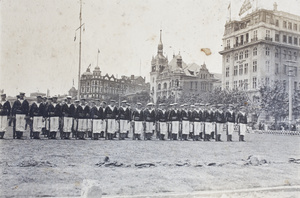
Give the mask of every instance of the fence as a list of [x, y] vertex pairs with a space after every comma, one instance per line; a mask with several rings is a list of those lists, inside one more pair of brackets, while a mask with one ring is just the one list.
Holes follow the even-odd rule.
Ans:
[[265, 134], [280, 135], [293, 135], [300, 136], [300, 131], [293, 131], [277, 130], [253, 130], [254, 133], [259, 134]]

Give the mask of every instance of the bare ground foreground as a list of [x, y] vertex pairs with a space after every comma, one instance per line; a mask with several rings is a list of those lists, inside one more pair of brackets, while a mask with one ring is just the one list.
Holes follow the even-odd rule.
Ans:
[[[139, 195], [143, 197], [156, 195], [162, 197], [162, 195], [184, 197], [200, 197], [202, 191], [204, 197], [299, 197], [300, 173], [300, 136], [283, 136], [256, 134], [247, 134], [245, 142], [222, 142], [164, 141], [133, 141], [129, 139], [124, 141], [84, 140], [49, 140], [45, 139], [33, 140], [26, 138], [22, 140], [13, 140], [11, 128], [5, 135], [6, 139], [0, 140], [0, 193], [2, 197], [77, 197], [81, 195], [83, 180], [98, 180], [101, 186], [103, 196], [128, 196]], [[231, 190], [268, 188], [269, 187], [297, 187], [291, 190], [280, 191], [247, 192], [243, 194], [238, 192], [230, 193], [208, 194], [210, 193]], [[29, 133], [24, 134], [28, 137]]]

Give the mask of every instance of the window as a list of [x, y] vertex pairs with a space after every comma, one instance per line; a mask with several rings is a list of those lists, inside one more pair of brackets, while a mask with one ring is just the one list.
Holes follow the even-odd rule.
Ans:
[[229, 77], [229, 67], [227, 67], [226, 70], [226, 77]]
[[245, 63], [244, 68], [244, 74], [247, 74], [248, 72], [248, 63]]
[[230, 82], [226, 81], [226, 89], [229, 89], [229, 83]]
[[232, 88], [237, 89], [237, 81], [234, 81], [234, 87]]
[[235, 56], [235, 60], [238, 60], [238, 53], [236, 53]]
[[238, 72], [238, 66], [234, 66], [234, 76], [236, 76]]
[[279, 64], [277, 62], [275, 65], [275, 74], [279, 74]]
[[255, 89], [257, 88], [257, 78], [255, 77], [253, 77], [253, 81], [252, 88]]
[[236, 46], [238, 46], [238, 37], [236, 37]]
[[278, 51], [279, 51], [276, 47], [275, 52], [275, 58], [278, 58], [279, 56]]
[[243, 73], [243, 65], [241, 65], [243, 64], [239, 65], [239, 75], [242, 75]]
[[283, 35], [283, 42], [286, 43], [287, 41], [287, 36], [285, 35]]
[[290, 61], [292, 59], [292, 55], [291, 51], [288, 52], [289, 58]]
[[297, 31], [297, 24], [294, 24], [294, 30]]
[[247, 90], [248, 90], [248, 79], [245, 79], [244, 82], [244, 89]]
[[257, 50], [256, 46], [253, 50], [253, 56], [256, 56], [257, 54]]
[[286, 74], [287, 74], [287, 67], [288, 69], [287, 65], [284, 65], [283, 69], [283, 73]]
[[248, 58], [248, 50], [245, 50], [245, 58]]
[[294, 81], [294, 90], [297, 90], [297, 83], [298, 85], [297, 81]]
[[257, 39], [257, 30], [253, 31], [253, 40], [256, 41]]
[[279, 27], [279, 20], [277, 19], [275, 23], [276, 26]]
[[239, 80], [239, 85], [237, 86], [242, 87], [243, 85], [243, 80]]
[[228, 63], [230, 59], [230, 55], [227, 55], [226, 58], [226, 62]]
[[190, 87], [192, 90], [193, 86], [193, 82], [190, 82]]
[[278, 42], [279, 42], [279, 34], [275, 34], [275, 41]]
[[158, 84], [158, 90], [161, 90], [161, 84]]
[[283, 27], [286, 28], [287, 28], [287, 22], [285, 21], [283, 21]]
[[166, 89], [167, 89], [167, 83], [164, 83], [163, 88]]
[[231, 48], [230, 47], [230, 40], [227, 40], [227, 47]]
[[288, 40], [289, 44], [292, 44], [292, 36], [289, 36]]
[[266, 77], [265, 80], [266, 85], [269, 85], [269, 77]]
[[243, 52], [240, 52], [239, 57], [240, 60], [243, 59]]
[[286, 80], [283, 80], [283, 89], [286, 90]]
[[253, 72], [257, 72], [257, 61], [253, 61]]
[[294, 60], [297, 61], [297, 54], [298, 53], [294, 52]]
[[270, 61], [266, 61], [265, 63], [267, 71], [268, 73], [270, 70]]
[[270, 30], [266, 30], [266, 38], [270, 38]]
[[270, 48], [268, 47], [266, 47], [266, 55], [269, 56], [270, 54]]
[[292, 23], [290, 21], [288, 24], [288, 29], [292, 29]]
[[286, 50], [283, 50], [283, 58], [286, 59], [287, 54]]
[[294, 41], [294, 45], [298, 45], [298, 40], [295, 36]]

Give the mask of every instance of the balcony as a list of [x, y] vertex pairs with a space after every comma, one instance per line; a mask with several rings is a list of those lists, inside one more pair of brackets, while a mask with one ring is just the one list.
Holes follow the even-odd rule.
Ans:
[[270, 37], [265, 37], [265, 40], [270, 41], [272, 42], [272, 38]]
[[228, 50], [232, 47], [228, 46], [227, 46], [223, 49], [226, 50]]
[[254, 38], [253, 39], [252, 37], [251, 42], [254, 42], [258, 40], [258, 38], [256, 37]]

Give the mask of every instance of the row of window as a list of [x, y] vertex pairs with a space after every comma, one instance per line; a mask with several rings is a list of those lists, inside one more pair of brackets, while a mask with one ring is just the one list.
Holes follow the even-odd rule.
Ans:
[[124, 92], [124, 90], [120, 89], [105, 87], [106, 88], [100, 87], [92, 87], [94, 88], [86, 87], [81, 87], [81, 93], [105, 93], [118, 94], [120, 92]]
[[[298, 38], [296, 37], [284, 35], [282, 35], [282, 41], [283, 43], [287, 43], [292, 45], [292, 44], [296, 45], [300, 45], [300, 39], [299, 37], [299, 41], [298, 43]], [[279, 34], [275, 34], [275, 40], [276, 42], [280, 42], [280, 38]]]
[[[300, 32], [300, 28], [298, 28], [298, 24], [294, 23], [294, 24], [291, 22], [283, 21], [283, 28], [285, 28], [296, 31], [299, 29]], [[276, 24], [275, 25], [279, 27], [279, 20], [276, 20]]]

